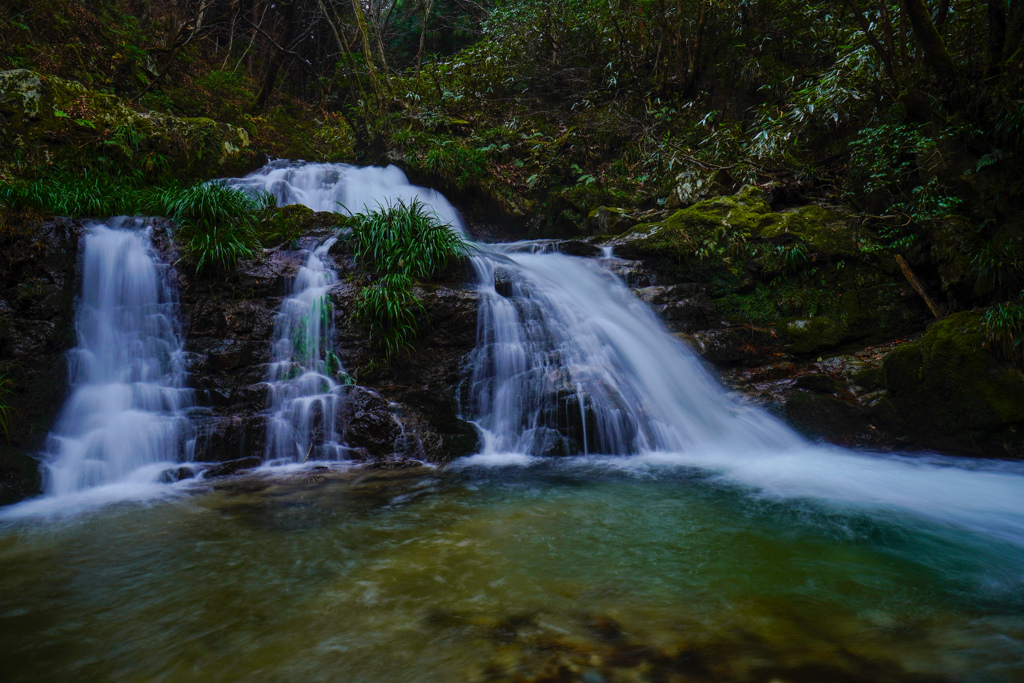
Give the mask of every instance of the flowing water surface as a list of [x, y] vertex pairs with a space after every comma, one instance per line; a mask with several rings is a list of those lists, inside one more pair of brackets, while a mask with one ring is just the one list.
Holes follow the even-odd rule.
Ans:
[[685, 467], [640, 459], [570, 459], [513, 467], [473, 467], [386, 472], [309, 469], [233, 480], [150, 506], [112, 508], [61, 524], [8, 523], [0, 533], [0, 655], [18, 680], [272, 680], [319, 681], [603, 680], [842, 681], [930, 680], [1019, 681], [1024, 675], [1024, 548], [945, 525], [810, 501], [780, 502]]

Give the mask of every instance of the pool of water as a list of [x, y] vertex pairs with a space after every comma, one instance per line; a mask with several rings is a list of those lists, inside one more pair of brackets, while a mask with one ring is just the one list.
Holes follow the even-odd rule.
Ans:
[[767, 497], [685, 466], [626, 471], [590, 458], [497, 467], [414, 468], [394, 471], [312, 467], [195, 484], [159, 501], [116, 505], [72, 518], [33, 517], [0, 523], [0, 662], [4, 680], [291, 681], [817, 681], [1022, 681], [1024, 672], [1024, 547], [1014, 541], [891, 510], [855, 509], [808, 499]]

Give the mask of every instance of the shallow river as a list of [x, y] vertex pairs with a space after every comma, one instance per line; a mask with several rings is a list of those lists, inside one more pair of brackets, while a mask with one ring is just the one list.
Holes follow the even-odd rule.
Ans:
[[486, 680], [675, 681], [1020, 681], [1024, 679], [1024, 550], [1016, 540], [885, 509], [841, 507], [815, 500], [769, 497], [685, 466], [590, 458], [491, 466], [479, 465], [387, 471], [311, 468], [264, 473], [171, 489], [161, 500], [117, 505], [70, 518], [34, 517], [0, 522], [0, 657], [4, 680], [227, 681], [482, 681]]

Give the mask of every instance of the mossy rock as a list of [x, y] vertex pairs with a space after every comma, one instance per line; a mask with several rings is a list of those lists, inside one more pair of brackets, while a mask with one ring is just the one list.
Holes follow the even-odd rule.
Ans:
[[883, 361], [884, 379], [894, 408], [904, 429], [920, 436], [946, 435], [955, 443], [976, 443], [983, 449], [988, 442], [998, 442], [1010, 453], [1021, 454], [1024, 441], [1016, 430], [1024, 427], [1024, 375], [1011, 366], [996, 361], [983, 347], [985, 339], [978, 313], [966, 312], [952, 315], [932, 325], [920, 340], [897, 347]]
[[859, 244], [862, 240], [863, 236], [851, 216], [844, 212], [813, 205], [784, 210], [774, 215], [774, 220], [761, 230], [760, 236], [769, 239], [777, 239], [792, 236], [809, 246], [812, 252], [834, 257], [855, 256], [860, 254]]
[[307, 235], [323, 238], [346, 225], [349, 218], [341, 214], [330, 212], [316, 212], [303, 205], [293, 204], [271, 210], [259, 224], [257, 230], [257, 237], [265, 248], [272, 248]]
[[613, 207], [600, 206], [590, 211], [587, 218], [587, 226], [591, 235], [619, 235], [637, 223], [627, 210]]
[[778, 322], [777, 328], [790, 340], [786, 347], [788, 351], [800, 354], [806, 354], [837, 346], [849, 336], [850, 331], [848, 325], [839, 319], [826, 316], [818, 316], [805, 319], [793, 319]]
[[79, 83], [22, 69], [0, 72], [0, 151], [10, 155], [19, 152], [23, 162], [30, 164], [67, 163], [100, 158], [112, 158], [146, 167], [161, 158], [170, 174], [184, 178], [206, 178], [218, 175], [234, 175], [248, 170], [257, 163], [245, 129], [204, 118], [184, 118], [134, 108], [120, 98], [91, 90]]

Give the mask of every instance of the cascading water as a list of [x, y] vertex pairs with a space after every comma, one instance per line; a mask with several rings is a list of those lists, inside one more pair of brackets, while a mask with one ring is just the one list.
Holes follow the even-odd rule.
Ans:
[[[553, 253], [534, 253], [531, 243], [516, 243], [474, 257], [481, 297], [477, 346], [471, 364], [471, 412], [484, 432], [487, 451], [535, 454], [630, 454], [653, 451], [684, 451], [716, 444], [732, 448], [784, 448], [800, 443], [795, 435], [761, 412], [734, 404], [682, 344], [669, 335], [653, 311], [633, 296], [621, 281], [597, 262]], [[495, 270], [503, 284], [501, 294], [496, 287]]]
[[327, 264], [327, 254], [336, 239], [332, 238], [310, 251], [292, 286], [292, 293], [283, 302], [275, 323], [275, 338], [267, 380], [270, 387], [271, 416], [267, 428], [266, 459], [271, 462], [287, 462], [342, 459], [346, 450], [338, 423], [339, 408], [343, 399], [344, 385], [339, 379], [345, 377], [340, 363], [333, 350], [334, 332], [330, 290], [337, 281], [336, 273]]
[[[271, 389], [271, 416], [268, 426], [265, 456], [269, 462], [300, 462], [308, 460], [338, 460], [344, 458], [347, 450], [338, 420], [339, 409], [344, 398], [344, 374], [333, 348], [334, 334], [329, 291], [338, 279], [329, 264], [328, 252], [335, 239], [331, 239], [311, 251], [277, 317], [272, 361], [267, 380]], [[226, 180], [228, 186], [255, 192], [266, 191], [275, 196], [278, 205], [301, 204], [314, 210], [347, 213], [369, 211], [401, 201], [407, 204], [414, 200], [427, 204], [444, 221], [461, 227], [459, 214], [444, 197], [435, 191], [410, 185], [404, 173], [396, 167], [356, 167], [343, 164], [327, 164], [275, 161], [243, 178]]]
[[[1024, 477], [1016, 465], [934, 457], [876, 456], [809, 444], [775, 419], [728, 396], [693, 353], [669, 334], [657, 316], [599, 261], [570, 257], [550, 251], [551, 242], [524, 242], [506, 245], [480, 245], [473, 258], [480, 295], [477, 347], [470, 361], [465, 412], [484, 434], [484, 452], [467, 460], [468, 464], [524, 462], [537, 455], [589, 455], [584, 464], [616, 468], [697, 467], [772, 496], [815, 499], [859, 508], [892, 509], [1024, 542]], [[439, 193], [411, 186], [398, 168], [357, 168], [347, 165], [276, 162], [232, 184], [273, 193], [280, 204], [301, 203], [317, 210], [370, 210], [393, 201], [418, 198], [465, 235], [458, 213]], [[633, 457], [594, 458], [594, 454]]]
[[125, 218], [90, 226], [84, 240], [82, 295], [76, 315], [77, 346], [70, 354], [70, 394], [45, 447], [45, 493], [49, 496], [64, 496], [107, 485], [153, 483], [178, 462], [191, 459], [191, 438], [185, 410], [191, 405], [191, 393], [185, 386], [184, 343], [178, 318], [175, 294], [167, 278], [168, 269], [151, 247], [151, 228], [141, 219]]
[[279, 206], [302, 204], [316, 211], [338, 212], [348, 214], [370, 211], [401, 201], [407, 204], [415, 199], [430, 206], [442, 221], [461, 227], [461, 220], [457, 211], [444, 196], [434, 190], [411, 185], [403, 172], [395, 166], [381, 167], [357, 167], [345, 164], [309, 163], [276, 160], [243, 178], [226, 180], [228, 186], [254, 191], [267, 191], [275, 197]]

